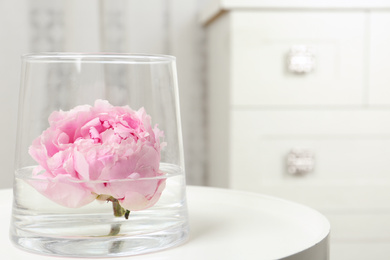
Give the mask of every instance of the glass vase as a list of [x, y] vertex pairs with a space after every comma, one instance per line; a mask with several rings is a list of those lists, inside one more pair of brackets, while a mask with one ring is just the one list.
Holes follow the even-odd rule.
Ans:
[[25, 250], [41, 254], [86, 257], [103, 257], [137, 255], [156, 251], [179, 245], [187, 239], [189, 230], [186, 201], [184, 164], [175, 58], [171, 56], [154, 55], [52, 53], [42, 53], [22, 56], [22, 66], [15, 162], [14, 185], [14, 198], [10, 232], [11, 239], [15, 245]]

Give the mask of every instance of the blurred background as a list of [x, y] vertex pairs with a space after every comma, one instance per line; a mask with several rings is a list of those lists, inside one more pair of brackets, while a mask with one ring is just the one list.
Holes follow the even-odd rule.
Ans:
[[[205, 112], [204, 33], [198, 18], [198, 11], [202, 2], [196, 0], [186, 1], [154, 1], [150, 0], [142, 1], [124, 0], [102, 1], [88, 0], [84, 1], [46, 0], [28, 1], [24, 0], [8, 1], [0, 0], [0, 79], [1, 115], [4, 119], [1, 129], [1, 135], [4, 136], [0, 150], [0, 158], [4, 173], [0, 177], [0, 187], [12, 187], [12, 180], [15, 133], [16, 126], [19, 79], [21, 65], [20, 56], [25, 53], [34, 52], [106, 52], [167, 54], [176, 56], [180, 87], [181, 109], [188, 184], [204, 184], [206, 159], [205, 150]], [[112, 76], [120, 78], [120, 74]]]
[[332, 260], [390, 259], [390, 75], [389, 71], [390, 49], [390, 1], [376, 0], [340, 1], [256, 0], [163, 0], [159, 1], [111, 0], [33, 0], [0, 1], [0, 103], [2, 144], [0, 150], [0, 159], [3, 169], [0, 179], [0, 188], [12, 188], [13, 165], [21, 55], [30, 52], [115, 52], [167, 54], [177, 56], [177, 63], [186, 165], [187, 183], [193, 185], [204, 185], [236, 189], [273, 195], [302, 203], [320, 211], [330, 220], [332, 229], [330, 251]]

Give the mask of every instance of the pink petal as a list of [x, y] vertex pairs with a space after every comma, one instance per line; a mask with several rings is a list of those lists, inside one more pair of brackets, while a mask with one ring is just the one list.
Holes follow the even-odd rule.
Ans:
[[84, 180], [89, 180], [89, 165], [83, 154], [78, 151], [75, 148], [74, 153], [74, 169], [81, 175]]
[[91, 202], [95, 199], [97, 195], [92, 193], [83, 183], [74, 182], [70, 176], [59, 175], [52, 179], [48, 179], [44, 176], [40, 175], [37, 179], [27, 181], [32, 186], [39, 192], [51, 200], [63, 206], [72, 208], [76, 208], [81, 207]]

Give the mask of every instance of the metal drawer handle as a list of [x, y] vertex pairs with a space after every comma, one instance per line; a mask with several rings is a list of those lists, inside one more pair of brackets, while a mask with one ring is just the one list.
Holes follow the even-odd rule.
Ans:
[[295, 148], [291, 150], [287, 156], [287, 172], [292, 175], [301, 175], [309, 173], [313, 171], [314, 169], [314, 153], [307, 149]]
[[299, 74], [303, 74], [308, 73], [313, 71], [315, 67], [315, 51], [313, 47], [312, 46], [304, 45], [293, 45], [290, 50], [288, 55], [288, 59], [287, 63], [288, 69], [291, 72]]

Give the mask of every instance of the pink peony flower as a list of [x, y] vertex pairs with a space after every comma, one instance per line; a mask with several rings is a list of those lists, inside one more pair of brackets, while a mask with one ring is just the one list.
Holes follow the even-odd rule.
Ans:
[[165, 179], [159, 170], [160, 152], [165, 143], [159, 143], [164, 133], [156, 127], [151, 128], [151, 118], [142, 108], [135, 112], [127, 106], [115, 107], [103, 100], [97, 100], [92, 108], [88, 105], [78, 106], [69, 111], [54, 111], [49, 118], [49, 127], [37, 138], [33, 142], [29, 149], [29, 154], [40, 164], [33, 171], [34, 177], [39, 179], [30, 184], [48, 198], [66, 207], [80, 207], [91, 202], [99, 196], [105, 198], [111, 197], [117, 200], [123, 208], [130, 211], [145, 209], [154, 205], [158, 200], [165, 186]]

